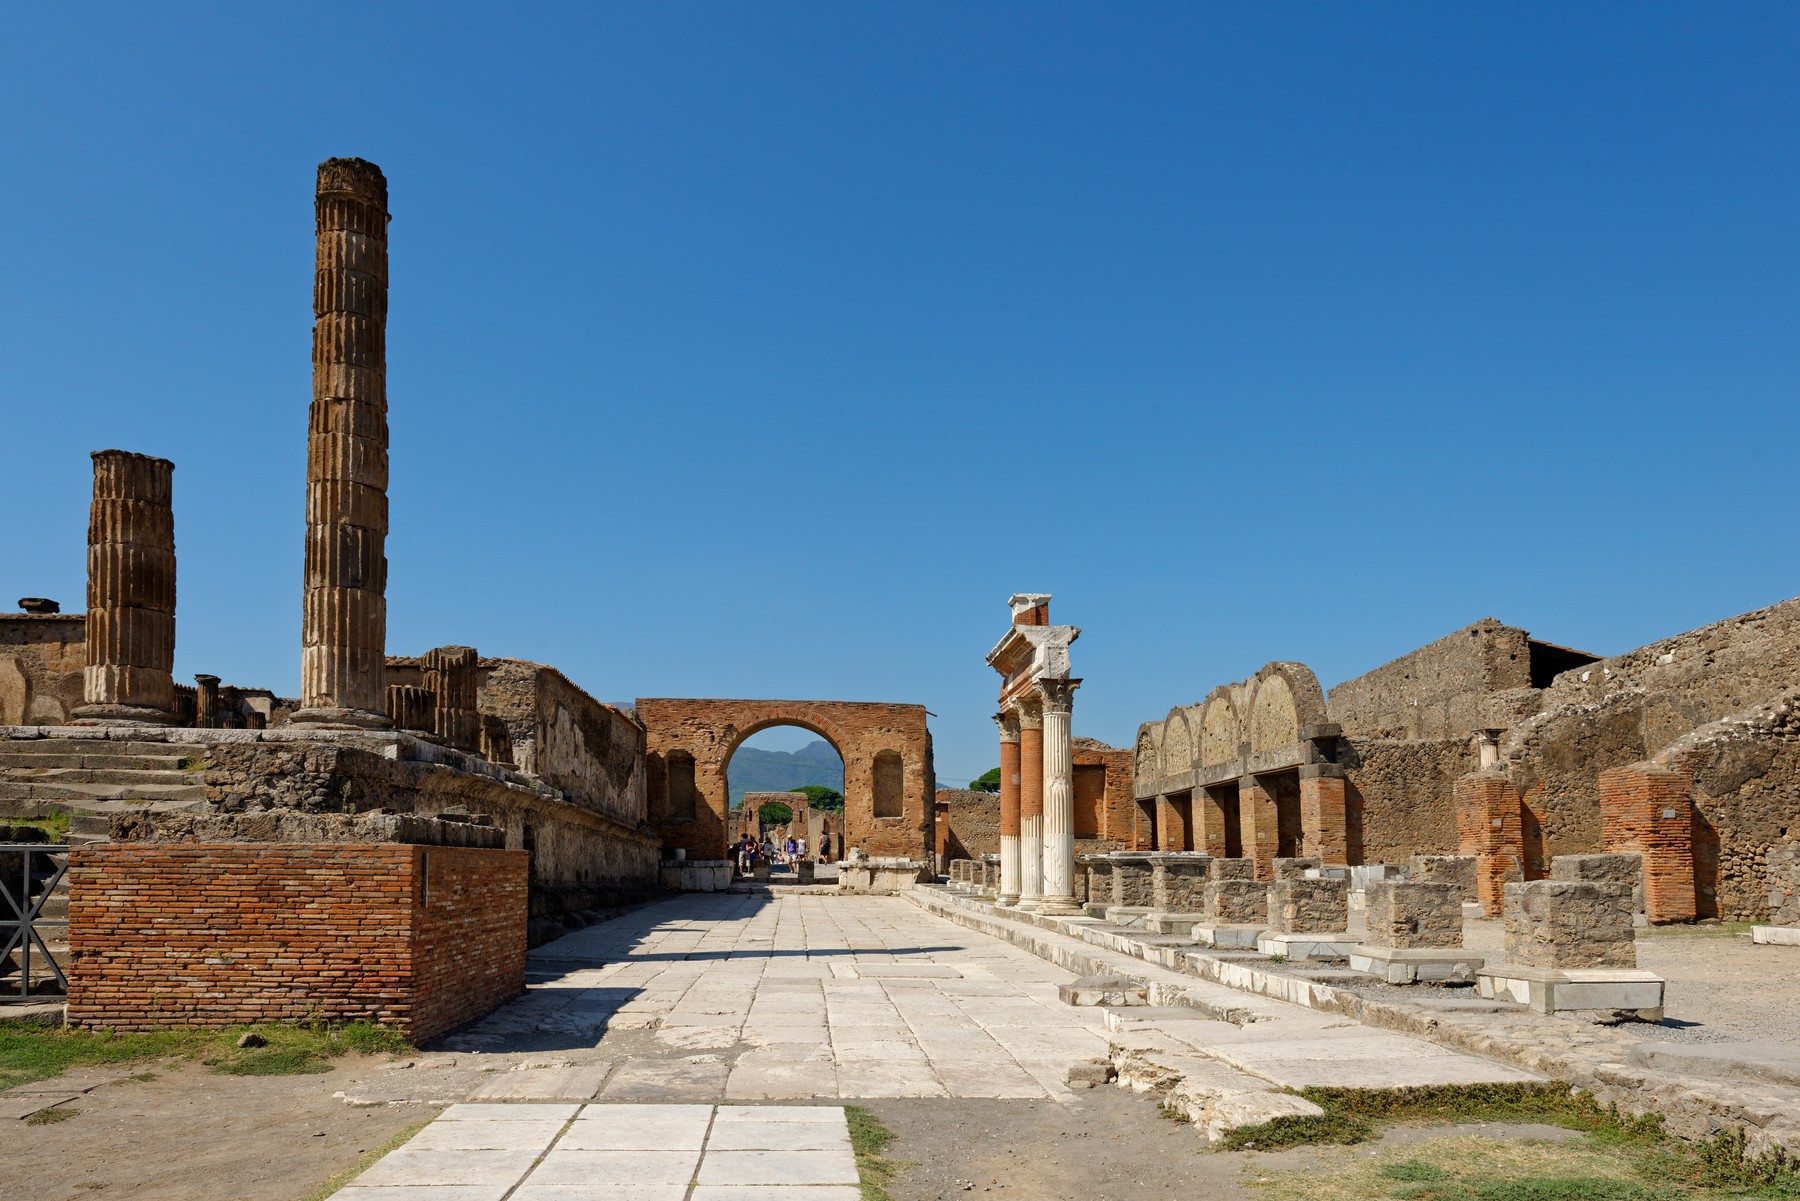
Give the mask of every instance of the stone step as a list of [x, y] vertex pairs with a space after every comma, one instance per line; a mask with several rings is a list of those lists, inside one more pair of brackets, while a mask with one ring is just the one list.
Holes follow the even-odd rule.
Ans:
[[149, 784], [187, 786], [201, 784], [201, 773], [168, 768], [118, 767], [65, 767], [37, 769], [11, 767], [0, 763], [0, 782], [31, 784], [89, 784], [134, 785]]
[[200, 756], [175, 753], [149, 754], [73, 752], [56, 753], [42, 752], [19, 753], [0, 741], [0, 770], [15, 771], [54, 770], [59, 769], [180, 770], [184, 760], [198, 760]]
[[205, 800], [206, 791], [203, 783], [128, 783], [124, 784], [43, 782], [39, 783], [23, 783], [15, 781], [0, 781], [0, 801], [57, 801], [78, 802], [134, 798], [164, 800]]

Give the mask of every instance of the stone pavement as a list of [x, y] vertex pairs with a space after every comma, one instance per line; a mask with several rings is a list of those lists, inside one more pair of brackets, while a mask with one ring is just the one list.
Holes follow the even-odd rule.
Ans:
[[1071, 1065], [1107, 1053], [1101, 1012], [1062, 1005], [1056, 989], [1073, 975], [1003, 942], [927, 914], [902, 899], [780, 889], [743, 894], [688, 894], [662, 901], [540, 947], [530, 955], [530, 993], [440, 1044], [408, 1070], [386, 1072], [344, 1092], [352, 1102], [581, 1100], [671, 1102], [911, 1097], [1069, 1099], [1065, 1079]]
[[705, 1104], [465, 1104], [453, 1106], [402, 1146], [382, 1158], [334, 1196], [340, 1201], [666, 1201], [857, 1201], [861, 1194], [845, 1113], [841, 1107], [740, 1106], [718, 1107]]

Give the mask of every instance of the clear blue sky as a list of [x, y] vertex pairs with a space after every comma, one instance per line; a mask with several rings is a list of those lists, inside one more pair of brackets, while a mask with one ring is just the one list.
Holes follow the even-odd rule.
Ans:
[[1010, 591], [1051, 590], [1056, 619], [1081, 625], [1076, 732], [1129, 745], [1137, 724], [1279, 657], [1307, 661], [1329, 686], [1490, 613], [1555, 641], [1609, 653], [1796, 594], [1793, 473], [1800, 360], [1800, 5], [1773, 4], [1063, 4], [1059, 3], [12, 5], [0, 33], [5, 252], [0, 261], [5, 410], [0, 596], [49, 595], [80, 607], [90, 450], [114, 445], [174, 459], [181, 573], [177, 673], [297, 690], [314, 165], [329, 155], [362, 155], [387, 170], [392, 194], [390, 650], [454, 643], [555, 664], [600, 698], [706, 695], [917, 701], [932, 708], [941, 778], [958, 781], [995, 763], [987, 650], [1004, 629]]

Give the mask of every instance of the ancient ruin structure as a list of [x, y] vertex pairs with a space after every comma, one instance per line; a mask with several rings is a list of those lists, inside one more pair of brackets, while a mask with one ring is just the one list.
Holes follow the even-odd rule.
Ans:
[[[1009, 599], [1013, 625], [986, 658], [1001, 676], [1002, 790], [1011, 776], [1003, 766], [1016, 753], [1018, 764], [1018, 869], [1014, 879], [1006, 878], [1009, 861], [1004, 824], [1002, 838], [1002, 896], [1015, 897], [1019, 907], [1065, 913], [1075, 912], [1075, 793], [1071, 720], [1073, 695], [1082, 681], [1070, 675], [1069, 645], [1080, 636], [1078, 627], [1049, 625], [1049, 594], [1016, 594]], [[1015, 752], [1008, 736], [1015, 721], [1020, 732]]]
[[431, 731], [446, 744], [471, 753], [480, 753], [481, 717], [477, 707], [479, 657], [474, 648], [463, 646], [446, 646], [428, 652], [421, 658], [425, 687], [432, 693], [433, 710]]
[[853, 702], [652, 698], [636, 701], [636, 713], [644, 728], [651, 811], [666, 849], [682, 851], [689, 859], [722, 859], [732, 830], [727, 767], [733, 754], [753, 733], [778, 725], [793, 725], [812, 731], [831, 745], [843, 762], [845, 805], [841, 835], [845, 855], [857, 848], [872, 856], [898, 858], [929, 867], [934, 844], [935, 778], [926, 709], [920, 705]]
[[172, 499], [172, 462], [116, 449], [93, 453], [94, 485], [88, 536], [88, 609], [86, 625], [83, 702], [74, 715], [85, 724], [172, 724], [175, 718], [173, 663], [175, 643], [176, 573]]
[[388, 283], [387, 244], [387, 182], [378, 167], [359, 159], [329, 159], [319, 167], [316, 197], [317, 266], [314, 291], [313, 396], [309, 418], [301, 704], [296, 723], [387, 727], [384, 679], [388, 445], [385, 338]]

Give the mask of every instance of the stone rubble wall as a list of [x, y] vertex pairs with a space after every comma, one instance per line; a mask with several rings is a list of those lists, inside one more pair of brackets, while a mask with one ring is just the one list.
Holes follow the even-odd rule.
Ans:
[[1112, 904], [1131, 907], [1152, 907], [1154, 903], [1154, 879], [1151, 865], [1143, 855], [1134, 855], [1129, 860], [1114, 856], [1112, 872]]
[[1409, 859], [1408, 880], [1419, 883], [1448, 883], [1458, 886], [1460, 899], [1465, 902], [1474, 903], [1480, 900], [1478, 884], [1478, 861], [1474, 855], [1431, 855], [1415, 854]]
[[1462, 739], [1487, 724], [1485, 702], [1495, 692], [1530, 685], [1530, 639], [1527, 631], [1486, 618], [1330, 689], [1327, 698], [1330, 718], [1343, 726], [1346, 735], [1409, 740], [1444, 738]]
[[1204, 902], [1204, 887], [1208, 876], [1207, 859], [1199, 856], [1178, 858], [1158, 855], [1153, 863], [1152, 906], [1156, 911], [1166, 913], [1200, 913]]
[[1550, 879], [1557, 881], [1588, 881], [1621, 885], [1631, 890], [1634, 912], [1644, 912], [1643, 856], [1636, 854], [1590, 854], [1555, 857], [1551, 863]]
[[1301, 934], [1314, 933], [1342, 933], [1348, 926], [1348, 881], [1332, 879], [1288, 878], [1275, 881], [1270, 887], [1267, 904], [1268, 927], [1272, 932]]
[[83, 700], [86, 624], [84, 614], [20, 614], [0, 614], [0, 726], [63, 725]]
[[1439, 948], [1461, 948], [1463, 944], [1462, 892], [1460, 884], [1444, 882], [1420, 882], [1396, 880], [1371, 882], [1365, 890], [1367, 901], [1367, 944], [1398, 949]]
[[1208, 921], [1215, 924], [1248, 925], [1265, 923], [1269, 917], [1271, 886], [1265, 882], [1249, 879], [1209, 879], [1205, 887], [1202, 911]]
[[1635, 968], [1636, 961], [1631, 888], [1625, 884], [1542, 880], [1505, 885], [1505, 963], [1515, 965], [1546, 968]]

